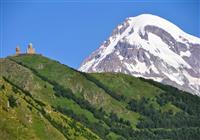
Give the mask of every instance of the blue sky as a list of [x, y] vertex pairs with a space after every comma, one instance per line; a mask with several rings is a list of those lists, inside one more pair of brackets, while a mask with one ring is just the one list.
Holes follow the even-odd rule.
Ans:
[[29, 1], [27, 0], [21, 0], [17, 1], [13, 0], [1, 0], [0, 10], [1, 10], [0, 16], [1, 58], [15, 53], [16, 46], [19, 45], [21, 50], [25, 52], [28, 43], [32, 42], [37, 52], [75, 68], [78, 68], [83, 59], [89, 55], [93, 51], [99, 47], [102, 42], [108, 38], [114, 28], [128, 17], [146, 13], [154, 14], [162, 17], [174, 23], [187, 33], [200, 37], [200, 4], [199, 0], [149, 0], [127, 1], [129, 0], [113, 1], [108, 0], [102, 1], [86, 1], [80, 0], [80, 1], [42, 0]]

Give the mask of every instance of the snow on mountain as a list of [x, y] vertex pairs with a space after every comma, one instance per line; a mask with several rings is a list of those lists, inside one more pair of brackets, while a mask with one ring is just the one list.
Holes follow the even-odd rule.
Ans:
[[148, 14], [145, 14], [134, 17], [127, 18], [124, 22], [116, 27], [113, 31], [112, 35], [95, 51], [87, 58], [84, 60], [79, 69], [80, 71], [89, 72], [120, 72], [143, 78], [152, 79], [156, 81], [171, 85], [183, 90], [190, 92], [194, 94], [200, 95], [200, 38], [195, 37], [184, 32], [179, 28], [175, 25], [168, 21], [160, 17], [153, 15]]

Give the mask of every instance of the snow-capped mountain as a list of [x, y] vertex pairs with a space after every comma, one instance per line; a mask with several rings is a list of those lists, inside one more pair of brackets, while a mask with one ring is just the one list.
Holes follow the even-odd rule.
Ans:
[[200, 95], [200, 38], [195, 37], [184, 32], [179, 28], [175, 25], [168, 21], [160, 17], [153, 15], [148, 14], [145, 14], [134, 17], [127, 18], [124, 22], [116, 27], [113, 32], [111, 36], [95, 51], [87, 58], [84, 60], [79, 69], [80, 71], [89, 72], [120, 72], [143, 78], [152, 79], [156, 81], [171, 85], [183, 90], [190, 92], [194, 94]]

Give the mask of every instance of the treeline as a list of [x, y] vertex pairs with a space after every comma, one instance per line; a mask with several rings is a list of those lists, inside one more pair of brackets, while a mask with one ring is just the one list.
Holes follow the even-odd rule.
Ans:
[[159, 98], [159, 96], [156, 98], [158, 99], [160, 104], [165, 104], [166, 101], [171, 102], [176, 106], [180, 108], [184, 111], [192, 115], [199, 116], [200, 116], [200, 97], [196, 95], [191, 95], [193, 94], [183, 91], [182, 91], [176, 88], [169, 85], [165, 85], [152, 80], [141, 78], [139, 78], [145, 82], [147, 82], [165, 91], [165, 93], [161, 94]]
[[165, 139], [180, 140], [199, 140], [200, 138], [200, 129], [199, 127], [196, 127], [192, 128], [185, 128], [171, 129], [169, 130], [161, 129], [154, 130], [152, 131], [155, 135], [159, 136], [159, 139]]
[[109, 133], [111, 131], [105, 127], [101, 121], [93, 123], [88, 120], [84, 115], [73, 113], [75, 112], [71, 109], [67, 109], [65, 106], [65, 108], [60, 106], [56, 107], [55, 109], [63, 114], [64, 114], [71, 117], [76, 120], [80, 122], [85, 125], [85, 126], [89, 128], [98, 135], [102, 138], [104, 138], [104, 140]]
[[[70, 89], [65, 90], [62, 86], [58, 85], [55, 85], [55, 82], [53, 90], [54, 89], [56, 96], [60, 97], [60, 96], [71, 99], [74, 101], [81, 107], [88, 110], [93, 113], [94, 117], [100, 120], [101, 120], [99, 123], [95, 124], [90, 123], [86, 118], [81, 115], [82, 116], [79, 116], [64, 108], [59, 107], [56, 109], [64, 114], [69, 115], [75, 119], [85, 124], [100, 136], [105, 139], [107, 135], [111, 130], [119, 135], [125, 136], [120, 131], [116, 131], [116, 129], [124, 128], [129, 128], [132, 132], [133, 130], [129, 121], [118, 117], [115, 113], [111, 112], [112, 113], [108, 114], [101, 108], [98, 109], [93, 107], [89, 102], [81, 98], [76, 97], [72, 92]], [[107, 125], [112, 129], [107, 129], [102, 127], [101, 122], [102, 121]], [[74, 115], [70, 115], [71, 112]], [[114, 127], [115, 129], [113, 129]], [[82, 117], [84, 118], [81, 118]]]
[[161, 106], [166, 104], [166, 102], [171, 102], [171, 103], [179, 108], [180, 108], [185, 112], [186, 112], [191, 115], [198, 116], [200, 116], [200, 98], [198, 96], [192, 95], [182, 91], [178, 91], [178, 89], [176, 92], [172, 92], [166, 91], [168, 92], [164, 93], [159, 96], [157, 96], [157, 100], [158, 102]]
[[[151, 105], [149, 105], [149, 100], [145, 98], [140, 99], [142, 100], [137, 101], [133, 99], [129, 102], [129, 108], [132, 110], [141, 114], [146, 117], [144, 117], [140, 118], [140, 122], [137, 125], [138, 128], [173, 128], [192, 127], [199, 127], [200, 125], [200, 119], [198, 115], [191, 115], [186, 112], [182, 111], [178, 112], [174, 114], [172, 110], [167, 111], [162, 113], [161, 110], [155, 108]], [[165, 104], [170, 102], [169, 100], [165, 100], [165, 98], [159, 98], [161, 97], [157, 98], [157, 102], [162, 106]]]

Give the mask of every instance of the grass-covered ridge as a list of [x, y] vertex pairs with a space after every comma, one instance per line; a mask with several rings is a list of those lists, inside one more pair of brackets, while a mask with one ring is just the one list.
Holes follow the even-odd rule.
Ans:
[[[105, 73], [98, 73], [88, 74], [80, 72], [51, 59], [38, 55], [23, 55], [19, 56], [11, 57], [0, 59], [1, 74], [0, 72], [0, 97], [1, 118], [6, 118], [0, 120], [0, 136], [5, 139], [12, 139], [19, 137], [23, 139], [55, 139], [132, 139], [199, 139], [200, 125], [200, 98], [172, 87], [160, 84], [151, 80], [146, 80], [141, 78], [137, 78], [123, 74]], [[12, 116], [13, 114], [28, 114], [27, 120], [23, 121], [17, 121], [23, 118], [19, 115]], [[20, 133], [22, 131], [31, 133]], [[15, 123], [15, 125], [10, 124]]]

